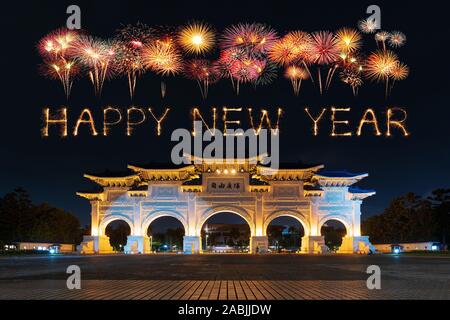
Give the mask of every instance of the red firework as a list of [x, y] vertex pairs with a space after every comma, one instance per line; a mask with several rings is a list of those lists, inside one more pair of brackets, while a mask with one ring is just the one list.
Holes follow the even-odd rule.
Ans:
[[277, 34], [271, 27], [259, 23], [247, 24], [238, 24], [230, 27], [225, 30], [221, 39], [220, 44], [223, 49], [238, 48], [242, 48], [249, 54], [253, 56], [258, 56], [267, 53], [268, 50], [278, 38]]
[[204, 100], [208, 96], [209, 84], [219, 81], [219, 72], [217, 66], [213, 64], [208, 60], [204, 59], [196, 59], [187, 62], [184, 67], [184, 73], [187, 78], [193, 80], [197, 81], [203, 98]]

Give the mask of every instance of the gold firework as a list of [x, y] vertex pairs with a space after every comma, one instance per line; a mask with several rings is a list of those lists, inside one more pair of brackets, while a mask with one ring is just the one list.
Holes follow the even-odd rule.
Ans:
[[409, 74], [409, 67], [405, 64], [401, 62], [397, 62], [393, 68], [391, 72], [391, 76], [394, 81], [398, 81], [403, 80], [407, 78]]
[[209, 25], [201, 23], [192, 23], [183, 28], [179, 34], [178, 39], [181, 46], [187, 53], [196, 54], [203, 54], [207, 52], [213, 48], [215, 40], [215, 36], [214, 33]]
[[164, 75], [175, 75], [181, 70], [182, 66], [182, 60], [181, 55], [174, 47], [171, 43], [157, 41], [145, 47], [143, 51], [143, 56], [144, 62], [146, 67], [159, 74]]
[[357, 51], [361, 46], [361, 35], [357, 30], [348, 28], [343, 28], [339, 30], [338, 30], [336, 34], [339, 49], [344, 53], [348, 53]]

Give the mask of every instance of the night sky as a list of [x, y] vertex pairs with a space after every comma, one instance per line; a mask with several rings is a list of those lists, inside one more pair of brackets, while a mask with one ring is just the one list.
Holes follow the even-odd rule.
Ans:
[[[354, 98], [349, 87], [335, 80], [328, 94], [321, 97], [309, 82], [303, 85], [300, 97], [294, 97], [290, 84], [281, 73], [275, 83], [267, 87], [242, 86], [240, 96], [235, 96], [228, 79], [210, 87], [209, 98], [203, 102], [195, 82], [176, 77], [166, 79], [168, 96], [163, 100], [160, 95], [160, 77], [149, 73], [138, 81], [134, 106], [153, 107], [158, 114], [168, 105], [171, 109], [161, 137], [155, 137], [154, 121], [150, 121], [137, 129], [133, 137], [125, 137], [124, 127], [116, 127], [109, 137], [91, 137], [85, 127], [78, 137], [58, 138], [54, 129], [49, 138], [41, 138], [42, 109], [47, 106], [54, 109], [67, 104], [59, 82], [46, 79], [37, 70], [41, 60], [35, 47], [39, 39], [52, 30], [65, 25], [67, 5], [78, 4], [82, 11], [82, 27], [94, 35], [106, 38], [112, 36], [121, 25], [140, 21], [149, 25], [180, 25], [193, 20], [209, 22], [219, 31], [232, 24], [240, 22], [261, 22], [269, 24], [281, 34], [291, 30], [335, 30], [343, 26], [356, 27], [357, 21], [366, 17], [365, 10], [370, 3], [362, 1], [276, 1], [204, 1], [160, 1], [18, 1], [2, 3], [1, 12], [2, 47], [1, 54], [2, 94], [0, 134], [1, 144], [0, 168], [1, 172], [0, 195], [20, 186], [24, 187], [36, 202], [47, 202], [76, 214], [84, 224], [89, 222], [89, 203], [75, 195], [76, 191], [92, 189], [93, 184], [82, 177], [85, 172], [98, 173], [107, 170], [123, 171], [127, 165], [170, 161], [170, 133], [177, 128], [191, 128], [190, 108], [199, 105], [205, 114], [210, 106], [266, 108], [272, 112], [281, 106], [286, 111], [281, 121], [281, 161], [288, 162], [320, 163], [331, 169], [367, 172], [371, 175], [358, 186], [377, 190], [377, 195], [364, 201], [363, 217], [382, 212], [392, 198], [410, 191], [423, 195], [438, 187], [449, 187], [450, 175], [449, 104], [448, 35], [450, 30], [445, 11], [437, 1], [415, 6], [409, 1], [376, 1], [381, 8], [383, 30], [401, 30], [409, 37], [406, 46], [396, 50], [401, 60], [410, 65], [411, 73], [407, 80], [396, 84], [391, 96], [385, 101], [383, 84], [367, 83]], [[364, 137], [330, 138], [330, 113], [327, 114], [318, 137], [311, 136], [311, 124], [303, 110], [306, 105], [315, 112], [331, 105], [353, 108], [348, 118], [354, 132], [365, 108], [372, 107], [376, 110], [381, 130], [385, 132], [385, 107], [396, 106], [408, 110], [407, 124], [411, 135], [405, 139], [396, 129], [393, 137], [374, 137], [371, 128], [366, 128]], [[82, 108], [89, 106], [100, 125], [101, 108], [110, 105], [126, 108], [131, 105], [125, 78], [106, 83], [101, 99], [95, 98], [89, 80], [83, 78], [75, 83], [69, 103], [69, 125], [73, 126]], [[364, 36], [365, 51], [377, 49], [372, 36]], [[247, 114], [243, 113], [241, 118], [246, 124]]]

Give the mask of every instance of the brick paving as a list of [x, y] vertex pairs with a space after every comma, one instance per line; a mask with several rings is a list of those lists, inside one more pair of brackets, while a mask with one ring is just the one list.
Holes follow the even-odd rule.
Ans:
[[331, 300], [392, 299], [396, 300], [407, 299], [450, 299], [450, 281], [446, 281], [439, 286], [431, 288], [424, 283], [412, 283], [408, 281], [386, 281], [381, 290], [368, 290], [365, 281], [354, 280], [346, 281], [319, 281], [309, 280], [301, 281], [297, 280], [285, 281], [262, 281], [250, 280], [246, 281], [228, 280], [187, 281], [161, 280], [88, 280], [82, 281], [82, 288], [78, 290], [68, 290], [64, 280], [33, 280], [29, 281], [15, 280], [13, 281], [0, 281], [0, 300], [7, 300], [157, 300], [325, 300]]
[[[75, 256], [53, 257], [0, 257], [0, 299], [5, 300], [196, 300], [352, 300], [368, 299], [372, 300], [385, 299], [393, 300], [410, 299], [450, 299], [450, 259], [434, 257], [352, 256], [310, 256], [288, 255], [271, 256], [231, 255], [204, 255], [198, 256], [170, 255], [159, 256]], [[68, 290], [66, 286], [66, 267], [74, 264], [79, 265], [82, 271], [82, 290]], [[380, 266], [382, 273], [381, 290], [368, 290], [366, 286], [366, 266], [375, 264]]]

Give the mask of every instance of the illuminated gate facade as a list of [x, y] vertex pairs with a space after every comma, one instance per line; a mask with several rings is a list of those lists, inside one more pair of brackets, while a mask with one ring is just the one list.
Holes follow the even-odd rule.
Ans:
[[342, 253], [351, 253], [372, 248], [367, 236], [362, 236], [360, 228], [361, 204], [363, 199], [376, 193], [374, 191], [357, 189], [353, 185], [369, 175], [337, 171], [325, 171], [323, 165], [303, 167], [290, 165], [274, 170], [261, 164], [258, 158], [225, 160], [202, 159], [190, 157], [192, 164], [175, 168], [155, 166], [147, 168], [128, 165], [131, 174], [113, 176], [109, 175], [84, 175], [102, 187], [100, 192], [81, 192], [76, 194], [89, 200], [91, 204], [91, 236], [85, 236], [78, 249], [80, 253], [111, 253], [113, 250], [105, 233], [105, 229], [110, 222], [117, 220], [125, 221], [130, 226], [131, 232], [125, 247], [125, 253], [149, 253], [151, 249], [147, 230], [151, 222], [161, 217], [168, 216], [178, 219], [183, 225], [185, 232], [183, 247], [184, 253], [202, 253], [201, 229], [204, 223], [215, 214], [229, 212], [241, 216], [249, 225], [251, 234], [250, 245], [250, 253], [263, 253], [268, 251], [267, 227], [273, 219], [284, 216], [294, 217], [302, 224], [304, 231], [301, 248], [302, 253], [319, 253], [325, 250], [324, 237], [320, 234], [322, 225], [330, 220], [337, 220], [343, 223], [347, 233], [339, 250]]

